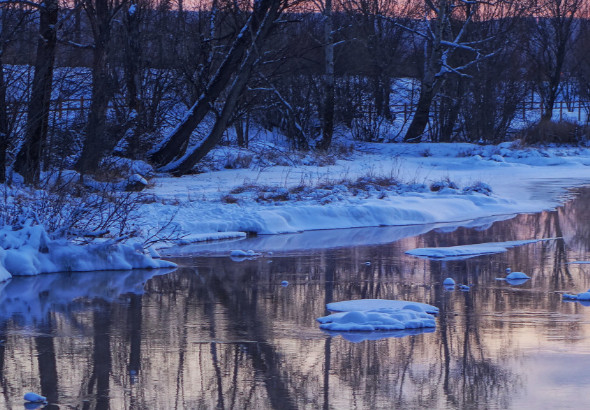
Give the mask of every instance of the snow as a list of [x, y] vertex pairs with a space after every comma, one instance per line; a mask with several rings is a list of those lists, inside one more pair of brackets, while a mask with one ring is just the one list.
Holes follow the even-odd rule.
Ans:
[[526, 273], [520, 272], [512, 272], [510, 268], [507, 268], [506, 271], [507, 276], [504, 278], [496, 278], [496, 280], [506, 281], [509, 285], [515, 286], [523, 284], [527, 282], [530, 278]]
[[[266, 151], [259, 147], [260, 159], [256, 155], [247, 168], [217, 170], [175, 178], [160, 174], [144, 192], [154, 197], [154, 201], [141, 206], [141, 215], [146, 226], [162, 225], [173, 216], [172, 225], [183, 235], [174, 243], [183, 244], [249, 234], [263, 235], [297, 233], [305, 231], [386, 226], [407, 226], [416, 231], [434, 229], [438, 223], [451, 226], [467, 225], [481, 218], [508, 218], [518, 213], [533, 212], [554, 208], [568, 196], [567, 188], [590, 182], [590, 150], [583, 147], [561, 147], [523, 148], [516, 142], [488, 146], [464, 143], [450, 144], [356, 143], [354, 153], [327, 166], [320, 166], [308, 157], [290, 156], [289, 165], [269, 165], [263, 157]], [[382, 187], [370, 181], [387, 176], [399, 182]], [[229, 149], [224, 146], [211, 154], [219, 162]], [[283, 239], [273, 239], [266, 244], [278, 249], [271, 241], [283, 242]], [[333, 246], [342, 246], [343, 240], [336, 239]], [[441, 185], [440, 181], [452, 181], [454, 184]], [[359, 188], [354, 183], [358, 179], [363, 182]], [[491, 252], [482, 248], [475, 252]], [[432, 191], [431, 186], [444, 188]], [[492, 249], [500, 253], [504, 249]]]
[[[325, 161], [317, 154], [284, 153], [285, 157], [271, 160], [268, 153], [284, 152], [271, 139], [277, 137], [270, 134], [250, 144], [251, 157], [244, 168], [224, 169], [220, 167], [201, 173], [176, 178], [161, 174], [155, 176], [148, 164], [137, 161], [129, 163], [130, 177], [121, 186], [129, 182], [137, 183], [143, 198], [133, 216], [137, 222], [138, 243], [150, 237], [150, 232], [162, 232], [163, 237], [153, 245], [159, 249], [170, 246], [204, 243], [193, 247], [169, 249], [167, 255], [195, 252], [228, 254], [241, 247], [236, 242], [248, 236], [258, 236], [248, 247], [255, 253], [384, 243], [438, 229], [452, 230], [458, 227], [485, 227], [498, 220], [508, 219], [519, 213], [536, 212], [556, 207], [569, 195], [567, 189], [590, 181], [590, 149], [583, 147], [559, 147], [526, 148], [514, 142], [486, 146], [466, 143], [446, 144], [363, 143], [344, 141], [355, 146], [348, 154]], [[82, 246], [51, 238], [40, 228], [29, 226], [23, 230], [0, 227], [0, 281], [15, 275], [32, 275], [51, 272], [115, 269], [157, 268], [171, 265], [130, 242], [124, 243], [94, 240], [92, 244]], [[408, 253], [429, 258], [464, 258], [480, 254], [502, 252], [509, 247], [523, 245], [537, 240], [480, 244], [448, 248], [413, 250]], [[220, 164], [221, 157], [231, 154], [235, 166], [241, 152], [228, 147], [221, 147], [211, 152], [212, 164]], [[302, 232], [319, 230], [320, 234], [309, 236]], [[230, 242], [204, 242], [234, 239]], [[338, 227], [347, 231], [329, 231]], [[368, 227], [388, 227], [377, 230]]]
[[515, 272], [507, 271], [508, 274], [505, 279], [508, 280], [528, 279], [530, 279], [530, 277], [526, 274], [522, 272]]
[[[388, 332], [412, 330], [436, 327], [436, 322], [433, 315], [438, 313], [438, 308], [422, 303], [397, 300], [371, 299], [362, 299], [330, 303], [326, 305], [327, 309], [336, 313], [316, 319], [320, 324], [320, 329], [331, 332]], [[370, 339], [375, 339], [375, 335], [371, 335]], [[366, 336], [359, 340], [367, 340]], [[377, 335], [376, 339], [384, 336]]]
[[[555, 239], [554, 237], [547, 239], [541, 239], [499, 242], [484, 243], [458, 246], [433, 248], [419, 248], [407, 251], [406, 254], [429, 259], [439, 259], [450, 260], [465, 259], [481, 255], [499, 253], [507, 251], [507, 249], [528, 244]], [[520, 278], [511, 278], [515, 280]]]
[[25, 393], [23, 399], [26, 401], [34, 403], [43, 403], [47, 401], [46, 397], [32, 392], [27, 392], [29, 393]]
[[590, 290], [586, 291], [588, 292], [583, 292], [575, 295], [566, 293], [562, 295], [564, 300], [568, 300], [587, 301], [585, 302], [590, 301]]
[[320, 324], [320, 329], [334, 331], [389, 331], [411, 329], [416, 329], [426, 327], [436, 327], [436, 322], [432, 316], [424, 312], [419, 312], [406, 308], [399, 309], [381, 309], [335, 313], [316, 319]]
[[336, 312], [342, 312], [361, 311], [385, 309], [408, 309], [420, 312], [425, 312], [431, 314], [438, 314], [440, 310], [436, 307], [425, 303], [398, 300], [378, 299], [359, 299], [357, 300], [352, 300], [328, 303], [326, 307], [329, 311]]
[[8, 280], [13, 276], [31, 276], [43, 273], [93, 271], [100, 270], [123, 270], [149, 268], [148, 269], [174, 267], [174, 263], [162, 260], [145, 253], [140, 245], [131, 243], [124, 244], [113, 241], [106, 241], [83, 245], [75, 244], [64, 239], [53, 240], [41, 225], [34, 225], [30, 221], [26, 226], [14, 229], [10, 226], [0, 227], [0, 281]]

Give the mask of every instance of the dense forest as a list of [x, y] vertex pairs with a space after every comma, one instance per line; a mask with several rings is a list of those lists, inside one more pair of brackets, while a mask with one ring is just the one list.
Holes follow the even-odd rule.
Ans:
[[[540, 141], [578, 143], [587, 139], [585, 126], [553, 119], [556, 104], [566, 102], [568, 109], [587, 110], [590, 99], [590, 22], [587, 17], [587, 3], [582, 0], [403, 0], [281, 0], [178, 2], [163, 0], [42, 0], [5, 0], [0, 8], [0, 182], [7, 180], [7, 170], [15, 170], [29, 184], [38, 184], [43, 171], [55, 169], [74, 169], [82, 175], [95, 173], [104, 157], [113, 155], [144, 160], [161, 170], [180, 175], [192, 172], [213, 148], [224, 142], [247, 148], [253, 129], [265, 129], [282, 134], [293, 150], [332, 150], [335, 130], [346, 130], [356, 139], [364, 141], [498, 142], [517, 131], [530, 142]], [[514, 122], [527, 105], [538, 104], [537, 122], [526, 130], [515, 129]]]

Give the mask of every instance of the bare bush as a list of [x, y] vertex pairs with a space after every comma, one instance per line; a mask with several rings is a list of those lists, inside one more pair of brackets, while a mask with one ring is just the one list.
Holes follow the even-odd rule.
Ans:
[[526, 145], [532, 145], [553, 143], [564, 144], [579, 144], [586, 140], [590, 137], [590, 126], [568, 121], [542, 121], [521, 131], [519, 137]]

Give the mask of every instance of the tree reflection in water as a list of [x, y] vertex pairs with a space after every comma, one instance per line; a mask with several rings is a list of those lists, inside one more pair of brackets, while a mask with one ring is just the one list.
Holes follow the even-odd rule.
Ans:
[[[578, 292], [589, 288], [588, 266], [567, 263], [590, 258], [590, 195], [586, 189], [577, 200], [553, 211], [520, 216], [480, 229], [434, 231], [388, 244], [311, 251], [241, 262], [224, 257], [178, 259], [184, 267], [164, 276], [153, 272], [78, 274], [16, 279], [5, 285], [0, 297], [0, 358], [0, 408], [21, 408], [24, 391], [38, 391], [58, 406], [88, 409], [287, 408], [466, 408], [511, 407], [532, 389], [526, 369], [531, 349], [541, 346], [585, 352], [589, 331], [587, 310], [578, 303], [562, 303], [559, 291]], [[314, 319], [325, 314], [325, 303], [356, 298], [394, 298], [432, 303], [441, 309], [435, 332], [354, 343], [320, 331]], [[505, 253], [457, 261], [429, 261], [404, 255], [406, 249], [549, 237], [562, 238], [512, 249]], [[517, 287], [495, 280], [508, 266], [528, 273], [533, 279]], [[459, 283], [472, 284], [470, 292], [446, 291], [441, 281], [450, 275]], [[289, 280], [289, 287], [281, 287], [282, 280]]]

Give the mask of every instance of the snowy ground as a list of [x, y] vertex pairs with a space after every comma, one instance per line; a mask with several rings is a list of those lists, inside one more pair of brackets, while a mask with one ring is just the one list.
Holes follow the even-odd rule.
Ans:
[[[567, 198], [567, 188], [590, 183], [590, 150], [586, 148], [522, 148], [516, 143], [506, 143], [496, 146], [482, 146], [467, 144], [363, 144], [343, 152], [340, 158], [309, 155], [275, 156], [274, 161], [285, 165], [270, 165], [262, 160], [264, 152], [252, 159], [246, 168], [214, 170], [179, 178], [162, 175], [152, 178], [150, 187], [141, 194], [142, 201], [132, 217], [138, 228], [129, 240], [109, 239], [99, 240], [87, 245], [73, 244], [28, 221], [17, 230], [12, 226], [0, 227], [0, 282], [13, 276], [57, 272], [170, 267], [175, 265], [159, 259], [157, 254], [141, 244], [155, 242], [152, 233], [160, 231], [154, 246], [166, 249], [166, 254], [211, 253], [227, 255], [240, 248], [239, 242], [205, 242], [222, 239], [241, 239], [252, 233], [258, 235], [257, 252], [277, 252], [325, 247], [381, 243], [427, 232], [435, 227], [444, 229], [459, 226], [483, 226], [519, 213], [535, 212], [554, 207]], [[255, 155], [221, 147], [213, 155], [236, 158], [240, 155]], [[363, 228], [389, 225], [385, 230], [364, 229], [329, 231], [340, 228]], [[321, 230], [321, 235], [300, 233]], [[219, 157], [210, 162], [219, 167]]]
[[[365, 144], [356, 147], [353, 155], [327, 166], [305, 165], [305, 159], [294, 165], [221, 170], [177, 178], [165, 176], [156, 177], [148, 193], [153, 195], [153, 201], [141, 207], [145, 226], [163, 225], [173, 217], [172, 223], [181, 233], [180, 243], [243, 237], [248, 233], [264, 234], [279, 234], [342, 228], [447, 223], [468, 225], [477, 218], [500, 219], [512, 214], [534, 212], [555, 207], [567, 197], [567, 188], [590, 183], [590, 149], [576, 147], [522, 148], [516, 143], [506, 143], [495, 146], [482, 146], [470, 144]], [[473, 192], [469, 187], [486, 186], [492, 187], [492, 194]], [[167, 252], [183, 253], [178, 247]], [[430, 189], [436, 183], [436, 192]]]

